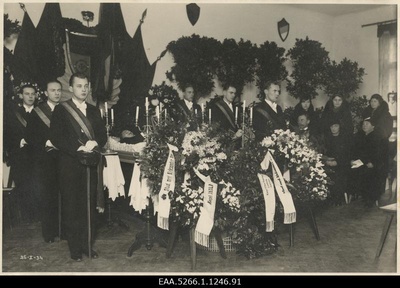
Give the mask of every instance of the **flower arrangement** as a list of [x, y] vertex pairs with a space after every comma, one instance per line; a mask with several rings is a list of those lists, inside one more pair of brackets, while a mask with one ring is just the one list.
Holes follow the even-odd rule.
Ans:
[[281, 130], [275, 130], [272, 135], [264, 138], [261, 145], [269, 149], [277, 160], [277, 162], [283, 163], [292, 172], [291, 175], [290, 185], [294, 199], [303, 203], [307, 202], [322, 201], [327, 199], [329, 192], [328, 185], [329, 179], [324, 169], [324, 165], [321, 160], [322, 155], [309, 146], [307, 142], [300, 138], [295, 133], [288, 130], [285, 131], [280, 129]]

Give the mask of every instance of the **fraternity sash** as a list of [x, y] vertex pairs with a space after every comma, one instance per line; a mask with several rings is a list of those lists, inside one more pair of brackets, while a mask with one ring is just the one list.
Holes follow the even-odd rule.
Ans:
[[27, 122], [18, 111], [15, 111], [15, 114], [20, 123], [26, 128], [27, 124]]
[[283, 176], [278, 166], [272, 156], [268, 151], [265, 157], [261, 164], [262, 169], [267, 170], [271, 162], [272, 164], [273, 181], [274, 185], [272, 186], [271, 179], [266, 175], [258, 174], [260, 182], [263, 192], [266, 205], [266, 219], [267, 223], [266, 227], [266, 231], [269, 232], [273, 231], [274, 228], [273, 223], [273, 219], [275, 212], [275, 195], [273, 192], [273, 186], [274, 186], [280, 200], [283, 206], [284, 212], [284, 224], [290, 224], [296, 222], [296, 212], [291, 194], [288, 190]]
[[157, 221], [158, 227], [165, 230], [169, 230], [170, 199], [169, 196], [169, 191], [174, 191], [175, 187], [175, 158], [173, 152], [178, 150], [178, 148], [174, 146], [167, 143], [169, 149], [169, 153], [165, 167], [162, 182], [160, 191], [158, 195], [158, 214]]
[[219, 107], [219, 108], [227, 119], [228, 119], [229, 122], [234, 129], [236, 128], [236, 126], [225, 107], [219, 102], [216, 102], [215, 105]]
[[35, 111], [39, 117], [43, 122], [46, 126], [50, 128], [50, 120], [48, 116], [38, 107], [34, 108]]
[[[94, 138], [94, 131], [91, 124], [80, 110], [77, 109], [74, 104], [70, 101], [67, 101], [60, 104], [63, 105], [63, 106], [72, 117], [71, 120], [73, 119], [80, 127], [86, 136], [89, 140], [93, 140]], [[80, 135], [79, 131], [75, 131]]]
[[199, 178], [204, 182], [204, 196], [203, 207], [201, 207], [200, 217], [199, 218], [195, 230], [195, 242], [203, 246], [209, 247], [209, 236], [213, 227], [216, 202], [218, 184], [212, 182], [210, 176], [206, 177], [200, 173], [196, 168], [194, 171]]
[[186, 105], [185, 103], [178, 102], [178, 105], [180, 109], [181, 109], [188, 119], [192, 118], [192, 116], [190, 114], [190, 110], [185, 109], [185, 107], [183, 105], [187, 106]]

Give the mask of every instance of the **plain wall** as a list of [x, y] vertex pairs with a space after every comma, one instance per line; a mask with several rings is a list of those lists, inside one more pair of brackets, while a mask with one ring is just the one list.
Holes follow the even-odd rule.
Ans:
[[[368, 74], [365, 78], [358, 95], [369, 95], [378, 89], [379, 74], [378, 67], [378, 46], [376, 34], [376, 26], [361, 28], [362, 24], [396, 18], [397, 11], [394, 5], [376, 9], [334, 17], [326, 14], [315, 12], [284, 4], [214, 4], [198, 3], [201, 8], [199, 20], [193, 27], [187, 17], [185, 3], [170, 4], [160, 3], [122, 3], [121, 5], [128, 34], [132, 36], [136, 30], [143, 11], [147, 8], [147, 14], [142, 29], [144, 45], [150, 63], [154, 62], [170, 41], [176, 40], [181, 37], [196, 34], [214, 38], [221, 41], [228, 38], [249, 40], [259, 45], [266, 41], [275, 41], [277, 45], [288, 50], [294, 46], [296, 38], [303, 38], [307, 36], [322, 43], [332, 59], [339, 61], [345, 57], [358, 62], [360, 67], [365, 67]], [[81, 11], [86, 10], [94, 11], [95, 16], [94, 21], [89, 25], [93, 26], [98, 25], [99, 3], [76, 3], [72, 4], [60, 3], [63, 17], [74, 18], [82, 21]], [[165, 73], [174, 64], [172, 56], [167, 53], [158, 63], [153, 84], [159, 84], [166, 79]], [[45, 3], [36, 4], [26, 3], [26, 7], [33, 22], [37, 26]], [[9, 13], [10, 18], [22, 21], [23, 13], [17, 2], [4, 5], [5, 13]], [[284, 43], [280, 38], [277, 29], [277, 24], [284, 17], [290, 24], [289, 36]], [[246, 85], [243, 91], [243, 98], [248, 103], [256, 100], [257, 88], [253, 85]], [[281, 106], [293, 106], [298, 102], [285, 91], [286, 82], [282, 86]], [[313, 100], [314, 107], [322, 107], [327, 100], [322, 91], [319, 96]], [[212, 94], [221, 94], [221, 87], [217, 84]], [[290, 71], [290, 61], [286, 65]]]
[[394, 5], [387, 5], [387, 7], [382, 7], [357, 13], [352, 13], [334, 18], [333, 41], [331, 60], [340, 61], [345, 57], [358, 62], [359, 66], [365, 68], [366, 75], [363, 78], [363, 82], [359, 87], [358, 95], [365, 95], [369, 98], [373, 94], [379, 92], [379, 55], [377, 31], [377, 26], [375, 25], [362, 28], [361, 25], [396, 19], [397, 19], [397, 7]]

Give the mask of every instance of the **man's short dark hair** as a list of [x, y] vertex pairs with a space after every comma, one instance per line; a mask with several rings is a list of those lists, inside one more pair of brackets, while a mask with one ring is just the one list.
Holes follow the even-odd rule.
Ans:
[[263, 89], [262, 89], [263, 91], [270, 88], [272, 84], [273, 85], [276, 85], [280, 87], [281, 85], [279, 81], [275, 80], [271, 80], [264, 83], [266, 84], [263, 85]]
[[34, 89], [36, 93], [38, 92], [37, 87], [36, 88], [33, 84], [29, 83], [24, 83], [26, 84], [21, 85], [20, 89], [20, 93], [23, 94], [23, 90], [26, 88], [30, 88]]
[[70, 78], [69, 82], [69, 86], [73, 86], [74, 79], [77, 78], [83, 79], [87, 79], [89, 83], [89, 79], [88, 76], [83, 73], [78, 72], [73, 74], [72, 75]]
[[57, 79], [51, 79], [53, 80], [48, 80], [46, 83], [46, 91], [47, 89], [49, 84], [52, 83], [58, 83], [61, 87], [62, 89], [62, 83]]
[[228, 82], [224, 83], [222, 87], [224, 91], [228, 90], [230, 87], [235, 88], [237, 91], [236, 85], [231, 82]]
[[185, 92], [187, 88], [191, 87], [192, 88], [194, 89], [194, 86], [190, 83], [185, 83], [187, 84], [183, 84], [182, 87], [182, 91]]
[[307, 120], [310, 120], [310, 117], [309, 112], [308, 114], [305, 110], [304, 112], [299, 113], [297, 117], [297, 121], [298, 120], [300, 116], [306, 116]]

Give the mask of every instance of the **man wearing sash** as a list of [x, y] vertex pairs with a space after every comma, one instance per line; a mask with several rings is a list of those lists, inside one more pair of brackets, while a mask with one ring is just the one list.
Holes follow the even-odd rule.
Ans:
[[273, 81], [268, 81], [265, 86], [263, 93], [263, 98], [261, 102], [256, 106], [254, 110], [253, 123], [253, 127], [255, 131], [255, 138], [257, 141], [261, 141], [267, 136], [271, 135], [275, 129], [281, 129], [286, 130], [286, 125], [283, 112], [281, 107], [277, 103], [278, 99], [280, 95], [280, 83]]
[[[59, 161], [58, 169], [59, 181], [62, 197], [62, 207], [66, 236], [68, 242], [71, 258], [77, 261], [82, 261], [82, 254], [89, 255], [88, 246], [87, 197], [86, 187], [87, 175], [86, 170], [87, 166], [81, 164], [80, 159], [81, 151], [88, 153], [96, 153], [94, 151], [104, 146], [107, 140], [106, 129], [100, 114], [99, 109], [85, 102], [90, 91], [88, 78], [85, 74], [77, 73], [71, 76], [69, 84], [69, 89], [73, 94], [72, 99], [57, 105], [53, 113], [50, 129], [50, 140], [54, 146], [59, 149]], [[91, 209], [91, 213], [94, 217], [96, 199], [94, 198], [98, 178], [96, 166], [90, 166]], [[98, 254], [94, 251], [91, 251], [92, 258], [97, 258]]]
[[201, 123], [201, 115], [202, 111], [200, 105], [194, 102], [194, 89], [191, 84], [187, 84], [183, 89], [183, 99], [177, 101], [172, 114], [174, 121], [187, 125], [189, 131], [193, 131], [197, 130], [199, 123]]
[[232, 139], [235, 143], [234, 142], [234, 147], [238, 149], [240, 146], [240, 140], [243, 134], [243, 130], [235, 123], [235, 112], [236, 106], [233, 102], [236, 96], [236, 89], [233, 84], [228, 83], [223, 86], [223, 98], [214, 103], [211, 109], [212, 121], [214, 123], [218, 123], [221, 130], [232, 133]]
[[61, 92], [62, 84], [57, 80], [52, 80], [47, 83], [45, 94], [47, 97], [47, 102], [42, 103], [33, 109], [31, 117], [28, 122], [26, 137], [27, 141], [32, 148], [33, 156], [33, 180], [35, 184], [37, 195], [36, 199], [38, 203], [42, 228], [42, 235], [46, 243], [50, 243], [54, 242], [55, 238], [58, 234], [59, 229], [58, 214], [58, 197], [59, 191], [57, 177], [57, 158], [58, 152], [49, 139], [50, 124], [53, 111], [55, 107], [59, 102], [61, 98]]
[[32, 168], [30, 164], [32, 155], [31, 147], [26, 140], [27, 123], [31, 115], [37, 95], [36, 89], [32, 84], [28, 83], [22, 85], [20, 89], [21, 93], [18, 97], [23, 100], [21, 104], [5, 112], [8, 115], [5, 117], [4, 130], [4, 143], [10, 162], [10, 176], [14, 182], [16, 187], [16, 191], [20, 200], [22, 220], [27, 223], [32, 223], [38, 219], [37, 210], [34, 199], [34, 187], [32, 181]]

